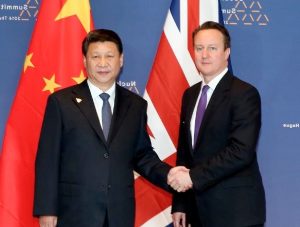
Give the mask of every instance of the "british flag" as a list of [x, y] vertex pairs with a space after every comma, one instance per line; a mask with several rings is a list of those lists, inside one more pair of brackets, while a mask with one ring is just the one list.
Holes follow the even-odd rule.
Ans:
[[[192, 32], [199, 24], [209, 20], [216, 21], [220, 21], [220, 5], [218, 0], [173, 0], [168, 11], [164, 27], [154, 62], [145, 91], [144, 97], [148, 102], [148, 128], [153, 147], [158, 154], [160, 158], [171, 165], [175, 164], [178, 135], [179, 118], [181, 101], [182, 94], [186, 88], [201, 80], [193, 61], [193, 55]], [[137, 177], [136, 182], [136, 203], [137, 209], [135, 226], [151, 227], [166, 226], [172, 226], [171, 211], [171, 195], [150, 184], [141, 177]]]

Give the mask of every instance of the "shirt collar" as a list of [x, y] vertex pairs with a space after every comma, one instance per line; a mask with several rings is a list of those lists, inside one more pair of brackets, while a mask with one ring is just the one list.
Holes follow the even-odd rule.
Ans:
[[[101, 94], [104, 93], [104, 91], [103, 91], [96, 86], [88, 79], [87, 82], [88, 85], [92, 96], [93, 98], [97, 97]], [[109, 94], [111, 99], [109, 100], [113, 100], [115, 99], [116, 83], [115, 83], [106, 91], [105, 91], [105, 93]]]
[[224, 77], [228, 70], [227, 66], [222, 72], [213, 79], [207, 84], [205, 84], [204, 80], [202, 80], [202, 89], [204, 85], [207, 85], [208, 85], [210, 89], [215, 90], [216, 87], [222, 78]]

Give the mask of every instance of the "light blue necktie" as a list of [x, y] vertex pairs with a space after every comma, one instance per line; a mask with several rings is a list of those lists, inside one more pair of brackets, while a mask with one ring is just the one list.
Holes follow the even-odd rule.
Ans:
[[203, 86], [201, 95], [197, 108], [195, 123], [194, 138], [194, 143], [195, 145], [198, 137], [198, 135], [199, 131], [204, 114], [206, 108], [207, 100], [207, 90], [210, 88], [208, 87], [210, 86], [207, 85]]
[[110, 105], [108, 101], [110, 95], [106, 93], [102, 93], [101, 95], [100, 93], [100, 97], [103, 101], [102, 112], [102, 127], [104, 135], [106, 139], [107, 140], [109, 132], [111, 122], [112, 114]]

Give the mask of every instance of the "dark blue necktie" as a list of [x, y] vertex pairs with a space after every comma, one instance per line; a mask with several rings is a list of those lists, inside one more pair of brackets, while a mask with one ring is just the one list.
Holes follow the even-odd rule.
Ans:
[[207, 100], [207, 90], [210, 88], [208, 87], [210, 86], [207, 85], [203, 86], [201, 95], [197, 108], [195, 123], [194, 138], [194, 143], [195, 145], [198, 137], [198, 135], [199, 131], [204, 114], [206, 108]]
[[110, 96], [110, 95], [106, 93], [104, 93], [100, 94], [100, 96], [103, 101], [102, 112], [102, 127], [104, 135], [106, 139], [107, 140], [109, 132], [110, 126], [112, 115], [111, 108], [109, 103], [108, 100]]

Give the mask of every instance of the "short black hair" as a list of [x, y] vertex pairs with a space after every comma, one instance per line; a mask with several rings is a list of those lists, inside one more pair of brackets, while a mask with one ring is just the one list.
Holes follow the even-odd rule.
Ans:
[[107, 41], [115, 43], [120, 54], [124, 53], [123, 52], [123, 47], [121, 39], [117, 33], [111, 30], [107, 29], [97, 29], [89, 32], [85, 38], [82, 43], [82, 53], [85, 57], [86, 56], [88, 49], [88, 48], [91, 43], [100, 42], [105, 42]]

